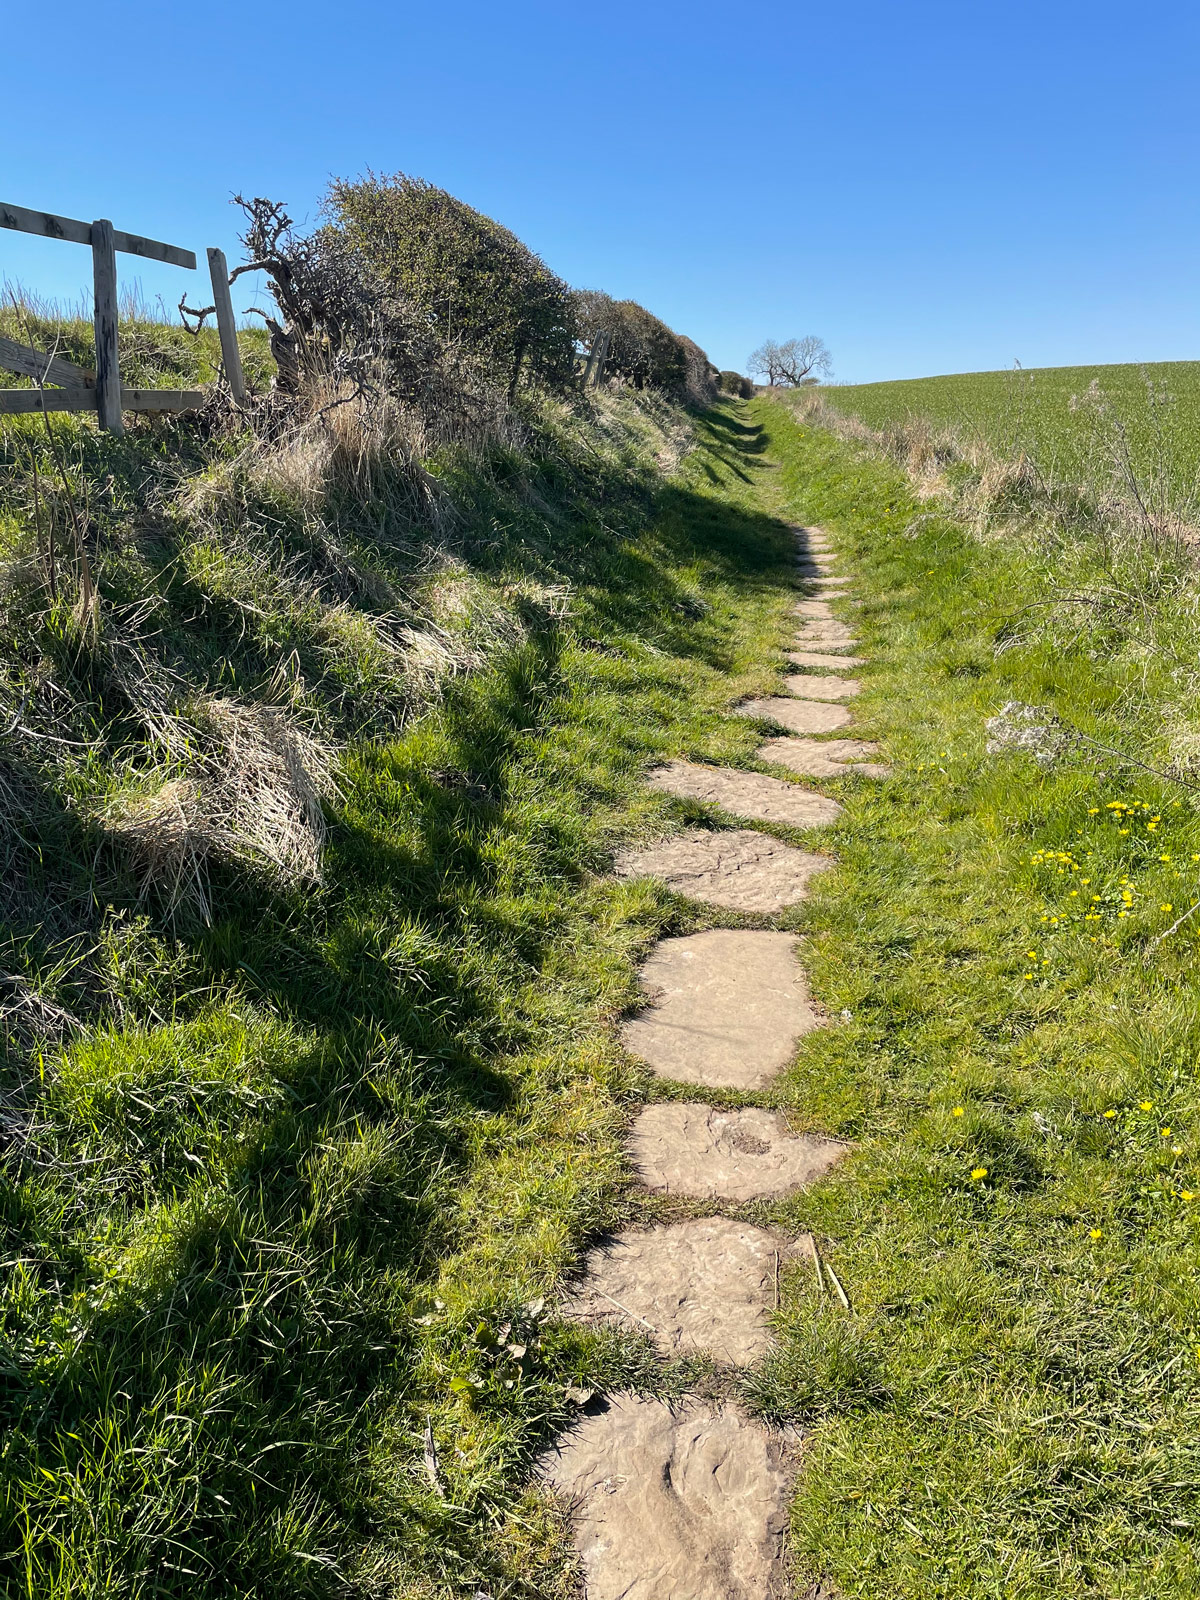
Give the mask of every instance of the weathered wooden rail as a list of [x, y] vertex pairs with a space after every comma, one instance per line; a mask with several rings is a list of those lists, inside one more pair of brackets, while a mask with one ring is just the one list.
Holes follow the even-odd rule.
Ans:
[[[36, 389], [0, 389], [0, 415], [48, 411], [96, 411], [102, 428], [118, 434], [123, 433], [122, 411], [180, 411], [198, 408], [206, 398], [202, 391], [124, 388], [120, 380], [116, 253], [125, 253], [195, 271], [197, 260], [193, 251], [118, 229], [106, 218], [87, 222], [0, 202], [0, 227], [90, 246], [93, 258], [96, 364], [94, 372], [76, 366], [56, 354], [47, 354], [0, 336], [0, 366], [35, 381]], [[208, 255], [224, 368], [234, 400], [243, 403], [245, 390], [224, 253], [211, 247]]]

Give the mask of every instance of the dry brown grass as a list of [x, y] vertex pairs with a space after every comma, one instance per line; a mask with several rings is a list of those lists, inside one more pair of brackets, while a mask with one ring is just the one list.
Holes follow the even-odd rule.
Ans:
[[212, 858], [245, 864], [287, 885], [319, 882], [326, 827], [322, 802], [337, 794], [333, 750], [303, 731], [281, 710], [207, 697], [192, 704], [189, 715], [172, 718], [170, 742], [175, 774], [110, 801], [100, 818], [107, 832], [130, 850], [141, 867], [144, 894], [153, 890], [164, 897], [172, 915], [192, 914], [207, 922], [210, 916], [207, 868]]

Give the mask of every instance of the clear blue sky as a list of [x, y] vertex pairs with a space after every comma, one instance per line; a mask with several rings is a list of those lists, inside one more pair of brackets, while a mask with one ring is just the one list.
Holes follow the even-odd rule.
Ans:
[[[837, 375], [848, 382], [992, 367], [1200, 358], [1200, 209], [1197, 186], [1200, 8], [1170, 0], [1146, 6], [1067, 0], [859, 0], [859, 4], [629, 0], [386, 5], [375, 0], [176, 4], [54, 2], [8, 8], [0, 199], [116, 224], [198, 249], [217, 242], [235, 255], [234, 190], [267, 194], [311, 218], [329, 176], [402, 169], [434, 181], [511, 227], [572, 283], [635, 298], [704, 345], [718, 365], [740, 367], [761, 338], [816, 332], [832, 347]], [[0, 274], [62, 297], [88, 284], [86, 250], [1, 232]], [[118, 259], [172, 306], [191, 274]]]

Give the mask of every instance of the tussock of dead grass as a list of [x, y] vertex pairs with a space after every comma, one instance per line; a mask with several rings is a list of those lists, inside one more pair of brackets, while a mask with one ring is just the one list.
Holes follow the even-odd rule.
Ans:
[[206, 922], [212, 919], [206, 867], [213, 857], [267, 871], [285, 886], [319, 882], [326, 830], [323, 803], [337, 794], [334, 750], [300, 729], [280, 710], [209, 698], [196, 701], [185, 718], [173, 718], [168, 733], [168, 751], [186, 770], [153, 788], [111, 800], [102, 817], [106, 832], [129, 849], [140, 866], [144, 894], [152, 890], [163, 896], [172, 914], [189, 910]]

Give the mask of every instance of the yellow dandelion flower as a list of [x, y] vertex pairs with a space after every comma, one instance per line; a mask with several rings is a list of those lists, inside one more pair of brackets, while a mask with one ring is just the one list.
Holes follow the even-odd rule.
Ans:
[[1170, 1137], [1172, 1130], [1169, 1126], [1160, 1127], [1160, 1135], [1164, 1137]]
[[964, 1115], [964, 1108], [961, 1106], [955, 1106], [952, 1111], [952, 1115], [956, 1117], [960, 1117]]
[[1173, 906], [1172, 903], [1162, 903], [1160, 906], [1160, 911], [1169, 912], [1173, 910]]
[[1180, 1192], [1180, 1197], [1186, 1202], [1192, 1201], [1195, 1197], [1194, 1191], [1188, 1190], [1184, 1190]]
[[1144, 1100], [1139, 1103], [1139, 1109], [1143, 1111], [1149, 1111], [1153, 1109], [1155, 1103], [1151, 1100]]
[[1093, 1240], [1098, 1240], [1103, 1236], [1101, 1228], [1092, 1228], [1090, 1231], [1090, 1238]]
[[1114, 1119], [1117, 1115], [1117, 1111], [1114, 1109], [1109, 1109], [1103, 1114], [1106, 1119]]
[[989, 1169], [985, 1167], [977, 1167], [972, 1170], [971, 1175], [972, 1181], [978, 1181], [988, 1177]]

